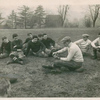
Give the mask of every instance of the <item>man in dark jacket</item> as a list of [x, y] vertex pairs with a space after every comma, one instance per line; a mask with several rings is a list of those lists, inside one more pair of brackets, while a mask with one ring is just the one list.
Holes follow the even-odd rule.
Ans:
[[11, 51], [11, 41], [9, 41], [7, 37], [3, 37], [2, 39], [1, 50], [0, 55], [0, 59], [8, 57]]
[[27, 50], [28, 42], [32, 40], [33, 36], [32, 33], [29, 33], [27, 34], [28, 38], [26, 38], [25, 42], [23, 44], [23, 50], [24, 54], [25, 54]]
[[18, 35], [17, 34], [13, 34], [13, 36], [12, 36], [14, 40], [12, 42], [12, 49], [13, 51], [17, 51], [17, 49], [22, 49], [22, 40], [20, 39], [18, 39]]
[[12, 36], [14, 40], [12, 42], [12, 52], [10, 54], [11, 61], [7, 61], [9, 62], [6, 64], [15, 63], [23, 64], [23, 59], [24, 55], [22, 49], [22, 40], [18, 38], [18, 35], [17, 34], [13, 34], [13, 36]]
[[45, 47], [42, 42], [39, 41], [37, 36], [34, 35], [32, 40], [30, 41], [29, 41], [27, 49], [26, 56], [28, 56], [29, 51], [32, 50], [33, 55], [36, 56], [42, 57], [46, 57], [46, 53], [45, 55], [44, 50]]
[[32, 41], [33, 36], [32, 33], [29, 33], [27, 34], [28, 38], [26, 38], [25, 42], [22, 44], [25, 44], [29, 42], [31, 39]]
[[60, 48], [60, 46], [56, 43], [55, 42], [55, 41], [47, 36], [47, 34], [43, 34], [43, 37], [42, 42], [45, 46], [46, 47], [45, 50], [46, 54], [47, 53], [49, 57], [51, 57], [53, 52], [59, 50]]
[[43, 40], [42, 41], [44, 45], [45, 45], [47, 49], [52, 49], [55, 45], [55, 41], [48, 37], [47, 34], [43, 34]]

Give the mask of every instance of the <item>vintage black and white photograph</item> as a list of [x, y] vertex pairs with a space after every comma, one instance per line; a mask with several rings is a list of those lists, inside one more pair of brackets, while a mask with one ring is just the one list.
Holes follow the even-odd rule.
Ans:
[[68, 98], [73, 97], [71, 98], [78, 97], [100, 97], [100, 3], [90, 3], [80, 4], [77, 2], [73, 2], [76, 4], [70, 4], [72, 3], [65, 2], [58, 0], [53, 1], [47, 0], [6, 0], [0, 0], [0, 98], [16, 98], [23, 97], [21, 98], [47, 97], [45, 98], [54, 97], [63, 97]]

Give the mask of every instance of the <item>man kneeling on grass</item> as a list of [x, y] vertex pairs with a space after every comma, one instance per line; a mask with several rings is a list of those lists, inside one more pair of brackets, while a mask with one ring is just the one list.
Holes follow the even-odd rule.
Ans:
[[[71, 71], [83, 71], [82, 64], [84, 60], [82, 54], [81, 50], [80, 49], [76, 44], [71, 42], [71, 40], [69, 36], [67, 36], [63, 38], [62, 41], [65, 47], [62, 49], [58, 51], [53, 53], [54, 57], [60, 60], [56, 62], [53, 62], [55, 63], [51, 66], [46, 66], [44, 65], [41, 67], [53, 69], [54, 73], [55, 71], [58, 72], [56, 71], [62, 67], [65, 67], [69, 69]], [[62, 53], [68, 50], [68, 56], [66, 57], [60, 57], [56, 56], [57, 54]]]
[[38, 39], [38, 37], [34, 35], [32, 40], [30, 41], [29, 41], [26, 53], [25, 55], [28, 56], [28, 54], [31, 48], [32, 52], [32, 54], [35, 56], [43, 57], [47, 57], [48, 56], [44, 53], [45, 45], [44, 47], [43, 43], [41, 43]]

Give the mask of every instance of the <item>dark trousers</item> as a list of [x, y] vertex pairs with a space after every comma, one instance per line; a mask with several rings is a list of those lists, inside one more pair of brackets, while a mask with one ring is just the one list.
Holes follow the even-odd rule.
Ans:
[[69, 61], [58, 61], [54, 63], [54, 67], [57, 68], [65, 67], [72, 71], [73, 71], [81, 67], [82, 67], [82, 62]]
[[93, 48], [93, 54], [96, 59], [97, 57], [97, 52], [100, 52], [100, 49], [97, 49]]

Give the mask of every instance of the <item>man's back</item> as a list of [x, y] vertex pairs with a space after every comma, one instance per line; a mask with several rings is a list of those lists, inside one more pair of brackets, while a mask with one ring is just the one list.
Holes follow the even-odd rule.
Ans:
[[87, 52], [89, 48], [90, 44], [91, 46], [91, 42], [88, 38], [86, 41], [84, 39], [80, 39], [80, 40], [73, 42], [75, 43], [79, 46], [82, 51], [83, 52]]
[[72, 56], [72, 60], [78, 62], [83, 62], [84, 60], [83, 61], [83, 56], [81, 51], [79, 47], [74, 43], [72, 43], [68, 50], [69, 53], [68, 56], [72, 55], [70, 56]]

